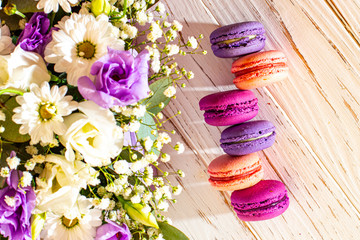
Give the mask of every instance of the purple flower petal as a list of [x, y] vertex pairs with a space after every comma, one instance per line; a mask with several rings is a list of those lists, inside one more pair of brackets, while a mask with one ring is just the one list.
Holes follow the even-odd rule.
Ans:
[[52, 38], [51, 34], [51, 30], [49, 31], [50, 24], [50, 20], [47, 18], [47, 14], [42, 12], [38, 12], [33, 14], [29, 21], [25, 26], [25, 29], [21, 33], [17, 42], [23, 50], [28, 51], [35, 52], [43, 56], [46, 45], [50, 42]]
[[[10, 172], [10, 175], [7, 179], [8, 186], [0, 190], [0, 234], [11, 239], [21, 240], [26, 239], [26, 240], [31, 239], [31, 225], [30, 221], [31, 213], [35, 206], [35, 199], [36, 197], [32, 187], [18, 188], [19, 180], [22, 176], [22, 172], [14, 170]], [[13, 207], [9, 206], [5, 201], [5, 196], [14, 197], [15, 203]]]
[[135, 57], [131, 53], [130, 51], [121, 51], [108, 48], [108, 53], [93, 64], [91, 68], [91, 74], [96, 77], [93, 83], [89, 78], [81, 77], [78, 81], [78, 90], [85, 99], [93, 101], [102, 107], [109, 108], [115, 105], [124, 106], [138, 102], [138, 101], [147, 97], [150, 91], [148, 81], [148, 75], [149, 67], [148, 63], [149, 59], [149, 54], [147, 50], [143, 51]]
[[121, 226], [114, 222], [109, 220], [106, 220], [107, 224], [105, 224], [101, 226], [97, 229], [95, 240], [130, 240], [131, 238], [131, 234], [126, 224], [124, 224]]

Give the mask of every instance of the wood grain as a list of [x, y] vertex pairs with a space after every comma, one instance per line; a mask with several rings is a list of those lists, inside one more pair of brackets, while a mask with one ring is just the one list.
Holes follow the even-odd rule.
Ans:
[[[177, 100], [167, 107], [167, 115], [172, 115], [181, 110], [182, 114], [167, 124], [167, 129], [174, 129], [179, 133], [178, 140], [186, 143], [187, 149], [184, 155], [173, 155], [172, 161], [164, 167], [171, 169], [182, 168], [188, 175], [183, 179], [174, 179], [184, 187], [184, 191], [168, 214], [176, 225], [193, 239], [311, 239], [358, 239], [360, 234], [360, 155], [358, 144], [360, 140], [360, 128], [359, 124], [360, 110], [360, 33], [359, 18], [360, 4], [356, 1], [325, 0], [321, 1], [291, 0], [226, 0], [184, 0], [180, 2], [175, 0], [164, 1], [171, 13], [170, 17], [180, 21], [185, 25], [182, 34], [185, 39], [192, 35], [204, 34], [203, 48], [210, 53], [206, 56], [186, 56], [178, 62], [195, 72], [195, 79], [188, 81], [185, 89], [178, 88]], [[254, 90], [259, 100], [260, 111], [256, 119], [266, 119], [272, 121], [277, 128], [277, 138], [274, 146], [259, 153], [265, 165], [265, 179], [278, 179], [285, 183], [290, 195], [291, 206], [282, 216], [268, 221], [246, 223], [238, 220], [230, 205], [229, 193], [212, 190], [207, 182], [206, 168], [212, 159], [222, 154], [219, 144], [220, 133], [224, 128], [213, 127], [205, 124], [197, 103], [201, 97], [214, 92], [234, 89], [232, 82], [233, 77], [230, 71], [232, 60], [216, 58], [211, 52], [208, 37], [213, 30], [220, 26], [250, 20], [256, 20], [263, 23], [267, 31], [266, 49], [281, 49], [286, 54], [291, 72], [288, 80], [268, 87]]]

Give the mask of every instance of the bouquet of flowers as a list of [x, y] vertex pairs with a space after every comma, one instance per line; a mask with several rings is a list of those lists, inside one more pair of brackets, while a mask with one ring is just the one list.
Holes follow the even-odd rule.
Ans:
[[178, 66], [174, 59], [178, 55], [207, 53], [198, 49], [202, 35], [188, 37], [186, 41], [181, 35], [182, 26], [177, 20], [169, 21], [164, 5], [154, 0], [9, 0], [1, 1], [0, 74], [0, 176], [0, 234], [9, 239], [79, 239], [83, 240], [92, 239], [102, 240], [111, 239], [188, 239], [184, 234], [170, 224], [170, 220], [162, 214], [167, 211], [170, 202], [176, 202], [173, 196], [179, 194], [182, 188], [171, 184], [169, 174], [185, 177], [181, 169], [171, 173], [161, 170], [160, 163], [170, 161], [170, 154], [163, 150], [163, 145], [169, 145], [179, 154], [185, 150], [182, 143], [171, 143], [171, 135], [176, 132], [163, 129], [162, 125], [172, 117], [164, 118], [162, 111], [171, 99], [175, 99], [176, 87], [186, 87], [180, 80], [193, 78], [194, 74]]

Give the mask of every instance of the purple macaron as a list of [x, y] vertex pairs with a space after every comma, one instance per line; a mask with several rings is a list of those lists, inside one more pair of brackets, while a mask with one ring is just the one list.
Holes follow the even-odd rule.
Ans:
[[252, 21], [248, 22], [237, 23], [221, 27], [217, 29], [210, 34], [210, 42], [212, 45], [211, 47], [215, 56], [222, 58], [229, 58], [236, 57], [247, 54], [259, 51], [264, 48], [266, 39], [265, 35], [265, 30], [263, 26], [260, 22]]
[[226, 128], [221, 134], [220, 145], [223, 148], [224, 152], [230, 155], [245, 155], [251, 153], [257, 152], [272, 146], [275, 141], [275, 126], [269, 121], [261, 120], [243, 123]]
[[199, 103], [200, 109], [205, 111], [204, 116], [205, 122], [210, 125], [217, 126], [227, 126], [244, 122], [251, 119], [257, 115], [258, 111], [258, 100], [255, 96], [253, 92], [249, 91], [232, 90], [230, 91], [220, 92], [208, 95], [202, 98]]
[[271, 219], [280, 215], [285, 212], [289, 205], [289, 198], [287, 195], [287, 191], [284, 184], [282, 182], [275, 180], [263, 180], [255, 185], [247, 189], [234, 191], [231, 195], [231, 203], [234, 208], [234, 210], [239, 218], [244, 221], [255, 221], [266, 220]]

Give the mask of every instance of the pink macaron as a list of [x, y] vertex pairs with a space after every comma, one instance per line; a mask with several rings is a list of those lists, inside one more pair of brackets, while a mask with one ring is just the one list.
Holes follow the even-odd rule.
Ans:
[[205, 111], [204, 116], [205, 122], [210, 125], [217, 126], [227, 126], [236, 124], [244, 122], [253, 118], [257, 115], [259, 107], [258, 106], [258, 100], [255, 96], [253, 92], [249, 91], [232, 90], [230, 91], [220, 92], [208, 95], [202, 98], [199, 103], [200, 109]]
[[213, 160], [208, 167], [208, 173], [210, 176], [209, 181], [212, 186], [217, 190], [226, 191], [232, 191], [236, 190], [243, 189], [253, 186], [261, 180], [263, 176], [263, 168], [259, 157], [257, 153], [253, 153], [245, 155], [239, 156], [222, 155]]
[[289, 205], [289, 198], [285, 186], [282, 182], [275, 180], [263, 180], [255, 185], [247, 189], [234, 191], [231, 196], [231, 202], [237, 215], [241, 220], [246, 221], [255, 221], [266, 220], [271, 219], [280, 215], [285, 212]]

